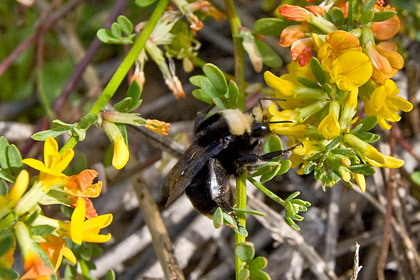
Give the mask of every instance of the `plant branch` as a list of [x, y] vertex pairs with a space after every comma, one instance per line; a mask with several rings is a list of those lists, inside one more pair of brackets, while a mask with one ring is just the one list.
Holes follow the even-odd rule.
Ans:
[[[144, 47], [158, 21], [165, 10], [170, 0], [160, 0], [154, 10], [150, 18], [142, 32], [127, 55], [124, 59], [119, 67], [115, 73], [94, 105], [88, 113], [88, 115], [93, 115], [98, 114], [102, 110], [112, 97], [128, 72], [130, 68], [133, 64], [141, 51]], [[78, 142], [77, 137], [72, 136], [65, 144], [61, 149], [64, 150], [69, 148], [73, 148]]]

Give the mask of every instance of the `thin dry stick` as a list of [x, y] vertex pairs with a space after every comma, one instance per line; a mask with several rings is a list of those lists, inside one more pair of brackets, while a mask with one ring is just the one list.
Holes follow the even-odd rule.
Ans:
[[334, 271], [336, 262], [336, 255], [338, 234], [339, 228], [338, 223], [338, 219], [340, 208], [339, 206], [342, 187], [341, 185], [336, 185], [331, 191], [329, 208], [328, 209], [328, 217], [327, 232], [325, 238], [325, 246], [326, 246], [325, 250], [324, 259], [327, 265], [328, 269]]
[[[398, 234], [399, 234], [403, 241], [403, 243], [406, 249], [407, 250], [411, 253], [413, 257], [413, 261], [415, 261], [418, 267], [419, 266], [420, 268], [420, 256], [416, 249], [416, 246], [412, 241], [408, 235], [408, 234], [400, 224], [392, 217], [391, 220], [392, 225]], [[385, 214], [386, 210], [381, 203], [370, 194], [370, 193], [358, 191], [359, 190], [355, 189], [357, 193], [358, 193], [368, 200], [370, 203], [382, 213]]]
[[362, 266], [359, 266], [359, 251], [360, 245], [356, 242], [355, 246], [356, 246], [354, 258], [353, 273], [351, 279], [352, 280], [357, 280], [358, 274], [362, 268]]
[[152, 241], [155, 252], [160, 263], [166, 279], [171, 280], [181, 280], [185, 279], [176, 259], [172, 248], [172, 244], [169, 237], [165, 226], [162, 220], [157, 206], [152, 197], [146, 185], [139, 175], [132, 180], [134, 188], [137, 195], [139, 206], [141, 212], [152, 237]]
[[[383, 240], [381, 246], [381, 252], [378, 260], [377, 269], [377, 276], [379, 280], [385, 280], [384, 270], [386, 263], [388, 255], [391, 230], [392, 206], [393, 195], [393, 191], [395, 172], [393, 169], [389, 169], [389, 177], [387, 183], [387, 202], [385, 216], [385, 222], [384, 227]], [[394, 133], [395, 129], [393, 125], [391, 128], [390, 139], [389, 138], [390, 152], [391, 156], [394, 156], [395, 140]]]

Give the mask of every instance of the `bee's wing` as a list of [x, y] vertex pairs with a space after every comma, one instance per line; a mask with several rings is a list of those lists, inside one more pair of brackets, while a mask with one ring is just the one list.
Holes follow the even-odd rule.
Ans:
[[169, 193], [169, 197], [167, 201], [166, 206], [172, 203], [185, 189], [191, 182], [195, 175], [208, 163], [209, 159], [216, 155], [226, 148], [226, 145], [222, 139], [217, 141], [216, 141], [205, 147], [200, 146], [195, 142], [189, 147], [178, 162], [168, 174], [163, 184], [163, 188], [166, 193]]

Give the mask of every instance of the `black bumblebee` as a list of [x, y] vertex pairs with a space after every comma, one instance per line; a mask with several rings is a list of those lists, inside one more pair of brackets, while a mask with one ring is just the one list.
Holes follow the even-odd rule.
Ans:
[[163, 188], [168, 198], [166, 206], [170, 204], [184, 191], [195, 208], [204, 215], [211, 217], [219, 206], [224, 212], [232, 214], [233, 195], [228, 182], [229, 178], [241, 175], [247, 165], [261, 163], [282, 155], [291, 149], [259, 155], [254, 152], [260, 141], [257, 139], [266, 136], [269, 132], [268, 122], [263, 122], [263, 115], [261, 107], [256, 107], [245, 113], [237, 109], [228, 109], [220, 111], [207, 118], [199, 116], [195, 126], [193, 142], [167, 176], [163, 184]]

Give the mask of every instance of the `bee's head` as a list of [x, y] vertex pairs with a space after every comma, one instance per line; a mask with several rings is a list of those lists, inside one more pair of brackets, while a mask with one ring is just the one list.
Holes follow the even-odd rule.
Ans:
[[254, 137], [258, 138], [263, 137], [270, 133], [270, 131], [268, 123], [254, 121], [252, 125], [251, 132], [252, 137]]

